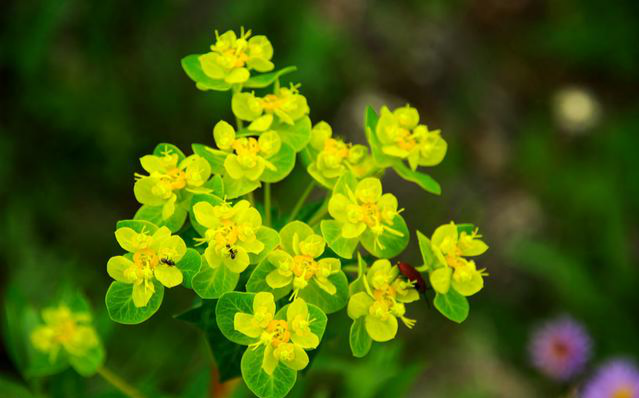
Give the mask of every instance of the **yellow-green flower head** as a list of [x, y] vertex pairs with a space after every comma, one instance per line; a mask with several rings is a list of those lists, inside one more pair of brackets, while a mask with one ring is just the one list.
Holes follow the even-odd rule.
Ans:
[[181, 199], [180, 194], [187, 193], [203, 193], [211, 191], [203, 187], [211, 175], [211, 165], [203, 158], [197, 155], [192, 155], [179, 162], [178, 154], [166, 152], [162, 156], [148, 155], [140, 158], [141, 165], [149, 174], [148, 176], [136, 174], [137, 181], [134, 186], [134, 193], [137, 200], [142, 204], [152, 206], [162, 206], [162, 215], [165, 220], [171, 217], [175, 211], [176, 202]]
[[293, 125], [298, 120], [306, 116], [310, 112], [306, 98], [299, 93], [299, 85], [292, 85], [288, 88], [284, 87], [276, 90], [274, 94], [269, 94], [263, 97], [256, 97], [254, 93], [242, 92], [234, 95], [232, 101], [232, 109], [236, 117], [243, 120], [250, 121], [254, 121], [261, 117], [272, 115], [268, 121], [273, 122], [272, 116], [274, 115], [282, 122], [289, 125]]
[[309, 173], [321, 183], [329, 188], [333, 188], [338, 178], [344, 174], [349, 168], [358, 179], [370, 173], [372, 166], [371, 158], [368, 155], [368, 149], [365, 145], [346, 143], [340, 139], [332, 137], [332, 129], [328, 123], [321, 121], [314, 126], [311, 133], [311, 148], [317, 154], [313, 162], [309, 167]]
[[251, 37], [251, 31], [244, 32], [242, 27], [239, 38], [232, 30], [220, 35], [215, 31], [216, 42], [211, 47], [211, 52], [201, 55], [199, 58], [202, 69], [206, 75], [215, 80], [222, 80], [230, 84], [242, 84], [250, 78], [250, 70], [255, 70], [259, 72], [269, 72], [275, 67], [271, 61], [273, 54], [273, 49], [271, 44], [265, 36], [259, 35]]
[[244, 137], [236, 138], [236, 134], [234, 129], [231, 125], [224, 121], [219, 121], [214, 128], [214, 138], [218, 148], [229, 153], [224, 162], [224, 168], [230, 177], [237, 180], [242, 179], [247, 179], [253, 181], [259, 180], [266, 168], [273, 170], [277, 169], [272, 163], [267, 160], [278, 152], [281, 147], [281, 141], [280, 137], [276, 132], [271, 130], [262, 132], [257, 139], [253, 137]]
[[470, 296], [478, 292], [483, 286], [483, 276], [487, 275], [484, 268], [478, 270], [474, 261], [465, 259], [464, 257], [482, 255], [489, 247], [482, 241], [477, 229], [470, 234], [463, 231], [459, 233], [456, 225], [452, 222], [436, 229], [431, 239], [431, 244], [433, 252], [442, 266], [436, 268], [430, 272], [430, 281], [435, 291], [443, 294], [447, 293], [451, 286], [459, 293], [465, 296]]
[[365, 291], [358, 292], [350, 298], [348, 306], [348, 315], [355, 320], [365, 316], [365, 328], [370, 337], [377, 342], [384, 342], [393, 339], [397, 332], [399, 318], [409, 329], [414, 326], [415, 320], [405, 318], [405, 303], [413, 302], [419, 299], [419, 292], [413, 288], [413, 284], [401, 278], [398, 267], [392, 266], [389, 260], [385, 259], [376, 260], [367, 273], [365, 281]]
[[86, 312], [81, 312], [75, 313], [67, 306], [63, 304], [54, 307], [44, 308], [41, 315], [44, 323], [38, 326], [31, 332], [30, 337], [31, 342], [34, 347], [41, 352], [48, 353], [52, 362], [56, 359], [61, 350], [69, 355], [77, 357], [82, 357], [95, 347], [100, 345], [99, 339], [95, 330], [91, 323], [91, 315]]
[[207, 229], [205, 236], [202, 241], [208, 243], [204, 255], [209, 267], [216, 268], [222, 265], [235, 273], [242, 273], [250, 264], [249, 253], [258, 254], [264, 249], [264, 244], [256, 236], [257, 230], [262, 226], [262, 219], [260, 213], [245, 200], [241, 200], [232, 206], [226, 202], [216, 206], [206, 202], [198, 202], [192, 207], [196, 221]]
[[378, 238], [383, 234], [392, 234], [403, 237], [402, 233], [391, 228], [395, 216], [399, 214], [397, 198], [391, 193], [382, 194], [382, 187], [381, 182], [378, 178], [369, 177], [360, 181], [357, 185], [354, 194], [349, 188], [347, 195], [334, 193], [329, 202], [328, 210], [330, 215], [339, 222], [343, 223], [342, 236], [348, 239], [358, 237], [368, 229], [376, 236], [375, 245], [384, 248]]
[[255, 349], [261, 345], [265, 345], [264, 358], [262, 367], [265, 372], [272, 375], [279, 362], [292, 369], [297, 371], [305, 368], [310, 360], [304, 349], [315, 349], [319, 344], [319, 337], [310, 330], [311, 319], [306, 302], [299, 297], [289, 305], [286, 312], [286, 320], [275, 320], [275, 304], [273, 294], [264, 292], [256, 293], [253, 305], [253, 314], [241, 313], [236, 313], [234, 319], [234, 328], [249, 337], [256, 339], [256, 343], [250, 346]]
[[181, 260], [186, 252], [185, 242], [178, 235], [172, 235], [168, 227], [161, 227], [151, 235], [144, 232], [139, 233], [128, 227], [123, 227], [116, 230], [115, 234], [118, 244], [130, 254], [125, 256], [116, 256], [109, 259], [107, 266], [108, 273], [114, 280], [128, 284], [133, 284], [132, 297], [135, 307], [145, 307], [155, 291], [153, 280], [155, 279], [165, 287], [172, 288], [182, 283], [184, 274], [174, 265]]
[[399, 108], [392, 112], [385, 106], [381, 108], [381, 115], [376, 128], [376, 134], [381, 144], [383, 152], [388, 155], [408, 160], [409, 166], [414, 170], [419, 166], [435, 166], [443, 160], [447, 150], [447, 142], [442, 138], [439, 130], [432, 131], [428, 130], [427, 125], [419, 124], [419, 115], [416, 109], [406, 105], [405, 107]]
[[334, 295], [338, 291], [328, 277], [339, 272], [341, 268], [340, 260], [336, 258], [329, 258], [315, 259], [323, 254], [326, 244], [324, 238], [316, 233], [306, 224], [297, 220], [287, 225], [280, 231], [281, 247], [271, 252], [267, 258], [270, 263], [277, 268], [267, 275], [266, 281], [269, 286], [274, 289], [290, 286], [293, 291], [292, 297], [296, 298], [300, 291], [306, 288], [311, 280], [330, 295]]

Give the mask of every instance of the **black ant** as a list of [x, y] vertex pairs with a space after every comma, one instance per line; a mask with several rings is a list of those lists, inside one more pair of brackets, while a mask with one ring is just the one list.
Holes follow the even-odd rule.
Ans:
[[231, 244], [226, 244], [226, 247], [228, 251], [230, 258], [234, 260], [237, 254], [237, 251], [233, 249], [230, 245]]
[[169, 266], [174, 266], [176, 265], [174, 261], [168, 258], [162, 258], [160, 261], [160, 263], [165, 264]]

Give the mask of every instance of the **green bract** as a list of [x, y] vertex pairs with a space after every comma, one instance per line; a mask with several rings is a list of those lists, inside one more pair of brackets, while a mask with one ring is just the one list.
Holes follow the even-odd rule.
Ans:
[[[172, 144], [160, 144], [140, 161], [148, 175], [136, 174], [135, 197], [142, 204], [133, 219], [117, 222], [116, 240], [127, 253], [108, 259], [107, 272], [114, 279], [104, 299], [111, 319], [122, 324], [136, 324], [145, 321], [160, 309], [165, 289], [181, 285], [199, 297], [194, 307], [175, 318], [193, 323], [204, 332], [224, 381], [241, 375], [248, 388], [260, 397], [283, 397], [290, 393], [299, 372], [310, 365], [309, 353], [321, 345], [328, 315], [345, 309], [353, 321], [348, 332], [351, 351], [356, 358], [366, 356], [373, 343], [393, 340], [400, 320], [410, 329], [417, 321], [405, 317], [405, 304], [421, 299], [417, 289], [425, 290], [425, 276], [435, 292], [434, 307], [454, 322], [463, 322], [470, 312], [467, 297], [481, 290], [486, 273], [465, 257], [480, 255], [488, 248], [472, 225], [443, 225], [429, 238], [417, 231], [417, 240], [425, 264], [415, 267], [389, 260], [401, 256], [411, 236], [395, 195], [383, 192], [381, 179], [390, 167], [401, 177], [436, 195], [442, 193], [438, 182], [417, 168], [437, 165], [443, 160], [448, 146], [438, 131], [432, 131], [420, 122], [418, 111], [408, 106], [392, 110], [381, 106], [380, 116], [369, 106], [364, 117], [365, 144], [351, 144], [335, 136], [326, 121], [312, 125], [307, 98], [299, 92], [299, 85], [280, 83], [280, 79], [297, 68], [274, 69], [272, 46], [267, 38], [242, 29], [238, 35], [231, 31], [216, 35], [210, 52], [184, 57], [181, 65], [200, 90], [230, 91], [229, 105], [235, 118], [235, 125], [218, 119], [213, 128], [214, 146], [192, 144], [193, 155], [186, 155]], [[46, 351], [64, 353], [77, 370], [88, 373], [100, 358], [93, 354], [94, 342], [83, 312], [58, 308], [46, 314], [45, 322], [53, 327], [58, 319], [70, 320], [87, 339], [81, 342], [73, 339], [53, 345], [45, 328], [33, 334], [34, 342]], [[40, 362], [32, 370], [57, 370], [67, 365], [58, 358]], [[374, 258], [370, 269], [358, 251], [357, 266], [350, 261], [360, 245]], [[292, 174], [307, 187], [291, 184], [272, 187]], [[345, 335], [347, 331], [334, 331], [329, 340]], [[324, 198], [307, 204], [308, 198], [320, 194]], [[294, 173], [297, 153], [302, 161]]]
[[270, 252], [252, 274], [246, 288], [253, 291], [272, 291], [279, 298], [286, 295], [292, 291], [291, 299], [299, 297], [321, 308], [328, 314], [339, 310], [345, 306], [347, 299], [347, 280], [345, 275], [341, 270], [340, 259], [330, 257], [320, 258], [324, 252], [326, 243], [323, 237], [315, 233], [309, 226], [302, 222], [295, 221], [284, 226], [280, 232], [280, 248]]

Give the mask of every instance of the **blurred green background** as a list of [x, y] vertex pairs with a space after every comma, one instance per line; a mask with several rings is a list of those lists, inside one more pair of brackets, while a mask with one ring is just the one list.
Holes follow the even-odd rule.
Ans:
[[[583, 377], [564, 385], [549, 383], [528, 365], [526, 345], [532, 328], [545, 319], [565, 312], [584, 322], [596, 342], [590, 370], [601, 360], [618, 354], [639, 358], [639, 268], [639, 74], [639, 3], [635, 1], [535, 0], [376, 1], [350, 0], [209, 1], [163, 0], [158, 1], [4, 0], [0, 6], [0, 252], [4, 325], [11, 324], [11, 309], [19, 301], [42, 307], [65, 281], [73, 281], [91, 300], [107, 350], [107, 365], [150, 395], [208, 396], [220, 392], [210, 383], [213, 365], [204, 337], [188, 324], [171, 318], [194, 302], [192, 293], [180, 287], [169, 292], [159, 313], [141, 326], [122, 326], [109, 322], [102, 299], [111, 280], [106, 273], [106, 259], [119, 252], [113, 235], [116, 220], [130, 218], [138, 207], [131, 190], [139, 156], [150, 153], [157, 142], [170, 142], [188, 150], [191, 142], [212, 143], [212, 125], [231, 113], [228, 93], [198, 92], [179, 66], [182, 56], [204, 51], [213, 39], [213, 28], [223, 31], [244, 26], [271, 38], [276, 66], [297, 65], [300, 71], [291, 76], [308, 99], [312, 121], [328, 120], [336, 133], [357, 143], [365, 140], [361, 124], [365, 104], [414, 105], [430, 128], [441, 128], [450, 148], [444, 163], [428, 171], [444, 186], [441, 198], [430, 195], [389, 173], [384, 177], [385, 190], [397, 193], [410, 228], [428, 232], [451, 220], [478, 224], [492, 249], [478, 261], [491, 272], [485, 289], [471, 300], [471, 317], [461, 326], [453, 324], [423, 302], [408, 307], [419, 323], [412, 331], [401, 328], [401, 338], [390, 344], [378, 345], [363, 361], [351, 358], [347, 341], [348, 318], [343, 314], [331, 320], [329, 333], [309, 372], [300, 378], [293, 396], [560, 396], [572, 393]], [[71, 370], [40, 382], [41, 392], [54, 396], [121, 395], [98, 377], [85, 381]], [[0, 352], [2, 379], [21, 379], [8, 328]], [[275, 205], [285, 210], [304, 185], [295, 178], [274, 187]], [[414, 241], [402, 259], [417, 264], [420, 257]]]

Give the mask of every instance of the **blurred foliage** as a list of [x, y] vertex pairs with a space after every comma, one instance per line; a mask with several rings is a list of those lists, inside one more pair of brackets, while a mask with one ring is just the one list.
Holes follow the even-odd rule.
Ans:
[[[449, 156], [432, 174], [444, 187], [441, 199], [413, 190], [389, 173], [384, 182], [413, 217], [408, 227], [427, 232], [450, 219], [479, 224], [491, 249], [483, 264], [491, 273], [486, 288], [474, 301], [473, 314], [460, 328], [424, 305], [414, 330], [403, 334], [404, 345], [379, 345], [363, 360], [354, 360], [347, 351], [348, 320], [336, 321], [328, 328], [325, 344], [292, 395], [327, 396], [465, 395], [524, 396], [566, 394], [570, 388], [545, 382], [529, 367], [525, 350], [530, 328], [555, 313], [568, 312], [584, 322], [594, 336], [596, 361], [619, 353], [639, 359], [637, 312], [639, 271], [639, 156], [638, 71], [639, 4], [634, 1], [471, 0], [382, 2], [361, 0], [188, 2], [181, 0], [146, 1], [8, 0], [0, 5], [0, 245], [4, 330], [0, 391], [11, 395], [108, 396], [121, 395], [97, 376], [86, 381], [70, 370], [47, 380], [24, 380], [14, 334], [8, 333], [12, 310], [21, 303], [42, 307], [64, 281], [72, 281], [90, 297], [107, 351], [106, 365], [122, 375], [135, 376], [135, 386], [148, 395], [204, 396], [229, 392], [212, 382], [217, 375], [204, 337], [189, 325], [171, 317], [193, 305], [189, 292], [176, 288], [156, 317], [137, 328], [110, 323], [102, 302], [107, 287], [106, 260], [115, 252], [114, 221], [131, 216], [137, 207], [131, 192], [138, 157], [151, 151], [157, 142], [172, 142], [184, 149], [192, 142], [210, 143], [212, 126], [228, 108], [226, 95], [195, 92], [178, 61], [210, 44], [213, 27], [222, 31], [243, 25], [268, 35], [276, 49], [275, 62], [300, 68], [291, 78], [302, 82], [314, 122], [326, 119], [340, 136], [362, 143], [361, 115], [366, 106], [413, 104], [432, 128], [441, 128], [449, 146]], [[552, 97], [568, 85], [586, 88], [601, 106], [601, 117], [591, 128], [577, 132], [560, 127]], [[297, 191], [303, 174], [273, 188], [278, 207], [286, 209]], [[419, 263], [419, 253], [414, 239], [405, 261]], [[249, 394], [240, 385], [236, 395]]]

